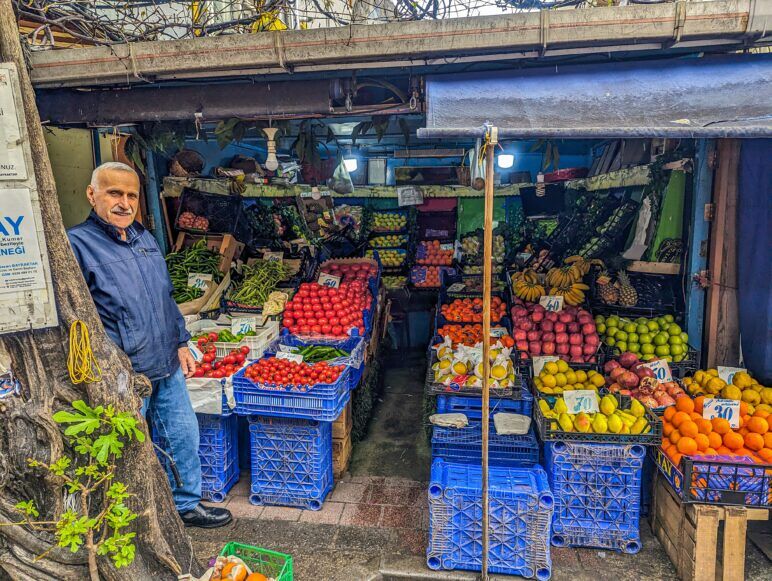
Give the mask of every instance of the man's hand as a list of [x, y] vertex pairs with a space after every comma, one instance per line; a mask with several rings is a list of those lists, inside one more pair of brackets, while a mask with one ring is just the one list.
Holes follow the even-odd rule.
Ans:
[[178, 354], [180, 362], [181, 368], [186, 379], [192, 377], [195, 371], [195, 360], [189, 349], [186, 345], [178, 349]]

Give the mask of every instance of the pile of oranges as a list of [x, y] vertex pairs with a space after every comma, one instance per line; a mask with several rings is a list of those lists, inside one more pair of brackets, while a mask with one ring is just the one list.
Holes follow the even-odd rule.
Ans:
[[454, 249], [452, 244], [447, 244], [450, 248], [443, 249], [439, 240], [434, 240], [430, 241], [421, 241], [417, 249], [416, 256], [416, 264], [421, 265], [449, 266], [453, 264]]
[[410, 279], [414, 286], [418, 288], [437, 288], [441, 286], [441, 272], [448, 269], [447, 267], [433, 266], [414, 266], [411, 268]]
[[686, 395], [677, 399], [675, 405], [666, 408], [663, 417], [663, 430], [662, 451], [678, 466], [683, 456], [716, 455], [732, 455], [749, 457], [758, 463], [772, 463], [772, 432], [769, 425], [772, 416], [764, 410], [756, 410], [751, 416], [748, 405], [744, 402], [740, 402], [740, 420], [738, 429], [733, 429], [728, 421], [722, 418], [703, 419], [702, 415], [705, 396], [700, 396], [693, 400]]
[[[449, 336], [454, 346], [461, 344], [472, 347], [482, 342], [482, 324], [447, 324], [438, 329], [437, 334], [444, 338]], [[513, 338], [507, 333], [499, 337], [490, 337], [490, 343], [495, 344], [498, 340], [506, 348], [513, 348], [515, 343]]]
[[[482, 322], [483, 303], [482, 298], [465, 298], [463, 299], [455, 299], [451, 304], [443, 304], [441, 307], [441, 313], [446, 320], [452, 322], [465, 322], [478, 323]], [[506, 304], [500, 297], [494, 296], [491, 300], [491, 321], [498, 322], [506, 315]]]

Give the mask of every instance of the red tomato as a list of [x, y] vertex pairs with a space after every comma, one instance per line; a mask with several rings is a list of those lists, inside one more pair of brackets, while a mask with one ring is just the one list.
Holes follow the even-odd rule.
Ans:
[[211, 332], [208, 334], [208, 338], [210, 342], [217, 342], [218, 338], [219, 337], [217, 333], [213, 332]]

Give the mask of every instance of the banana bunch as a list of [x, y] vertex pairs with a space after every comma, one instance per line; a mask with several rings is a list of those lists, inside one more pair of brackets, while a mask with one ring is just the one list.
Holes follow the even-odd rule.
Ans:
[[567, 265], [572, 265], [578, 267], [582, 276], [587, 275], [593, 265], [598, 266], [603, 267], [604, 265], [603, 261], [596, 259], [588, 260], [584, 257], [579, 255], [573, 255], [564, 259], [564, 263]]
[[544, 286], [539, 283], [538, 277], [532, 269], [527, 269], [513, 275], [513, 292], [519, 298], [525, 301], [534, 302], [546, 293]]
[[589, 290], [588, 285], [580, 282], [574, 282], [572, 283], [560, 286], [554, 286], [550, 288], [549, 295], [554, 295], [563, 296], [566, 303], [570, 305], [575, 306], [582, 304], [584, 301], [585, 295], [585, 291]]
[[580, 266], [573, 264], [567, 264], [560, 267], [553, 267], [547, 272], [546, 279], [547, 284], [553, 287], [565, 287], [571, 284], [581, 281], [583, 275]]

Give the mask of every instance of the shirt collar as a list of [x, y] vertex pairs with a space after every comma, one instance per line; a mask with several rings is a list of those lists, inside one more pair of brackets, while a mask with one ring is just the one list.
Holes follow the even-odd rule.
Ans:
[[[105, 221], [92, 209], [89, 216], [89, 220], [91, 220], [107, 233], [110, 236], [117, 241], [125, 241], [120, 237], [119, 229]], [[125, 242], [130, 243], [141, 235], [144, 231], [144, 227], [139, 222], [135, 221], [126, 228], [126, 238]]]

